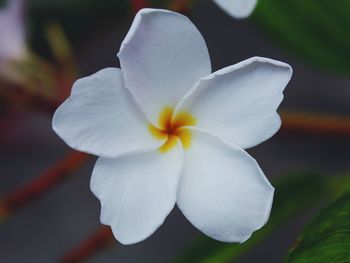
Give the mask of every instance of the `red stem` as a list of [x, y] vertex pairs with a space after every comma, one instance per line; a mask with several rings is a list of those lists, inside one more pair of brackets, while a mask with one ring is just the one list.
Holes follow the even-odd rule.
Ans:
[[324, 115], [313, 113], [306, 113], [302, 112], [298, 113], [286, 112], [281, 112], [282, 122], [282, 132], [292, 132], [293, 134], [297, 132], [302, 133], [314, 134], [319, 135], [335, 135], [350, 136], [350, 117], [344, 117], [328, 115]]
[[193, 4], [193, 0], [173, 0], [168, 4], [168, 8], [173, 11], [188, 15], [190, 10], [190, 6]]
[[132, 13], [135, 15], [139, 10], [143, 8], [150, 7], [149, 2], [150, 1], [144, 0], [131, 0], [131, 5]]
[[88, 155], [83, 153], [77, 152], [72, 152], [53, 166], [33, 180], [1, 199], [0, 204], [0, 220], [3, 220], [13, 213], [18, 209], [28, 204], [32, 201], [41, 196], [69, 176], [86, 162], [89, 157]]
[[10, 107], [22, 107], [29, 108], [52, 115], [58, 106], [59, 106], [60, 102], [59, 100], [51, 99], [41, 94], [31, 92], [31, 91], [27, 90], [20, 86], [11, 84], [13, 85], [6, 85], [6, 89], [0, 94], [5, 97], [6, 101], [8, 101]]
[[79, 244], [65, 255], [60, 262], [63, 263], [79, 263], [84, 262], [90, 258], [94, 255], [99, 251], [104, 249], [112, 244], [114, 241], [113, 235], [109, 227], [103, 225], [101, 228]]

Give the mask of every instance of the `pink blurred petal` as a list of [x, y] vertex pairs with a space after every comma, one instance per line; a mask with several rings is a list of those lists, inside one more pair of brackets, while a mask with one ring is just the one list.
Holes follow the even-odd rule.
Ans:
[[23, 58], [26, 54], [26, 50], [24, 17], [24, 0], [9, 0], [4, 8], [0, 10], [0, 60], [19, 60]]

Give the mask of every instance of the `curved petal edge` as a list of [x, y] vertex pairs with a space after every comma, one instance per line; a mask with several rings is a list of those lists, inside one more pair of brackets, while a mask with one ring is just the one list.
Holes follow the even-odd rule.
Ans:
[[187, 219], [197, 228], [205, 234], [214, 239], [224, 242], [236, 242], [241, 243], [247, 240], [253, 232], [259, 229], [266, 224], [270, 215], [274, 193], [274, 189], [267, 179], [255, 160], [242, 149], [236, 146], [228, 144], [217, 137], [205, 132], [195, 129], [191, 129], [193, 134], [192, 145], [185, 153], [185, 165], [179, 189], [177, 204]]

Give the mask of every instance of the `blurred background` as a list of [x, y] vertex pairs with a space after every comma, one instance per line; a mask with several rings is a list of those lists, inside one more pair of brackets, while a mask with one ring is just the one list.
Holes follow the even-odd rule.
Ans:
[[[63, 0], [26, 0], [11, 11], [15, 22], [8, 18], [9, 1], [0, 0], [0, 220], [0, 262], [8, 263], [85, 262], [143, 262], [147, 263], [170, 262], [282, 262], [307, 222], [317, 213], [325, 202], [324, 197], [332, 190], [326, 189], [328, 180], [347, 173], [349, 168], [350, 128], [350, 1], [260, 0], [252, 16], [243, 20], [235, 19], [222, 10], [211, 0], [191, 1]], [[285, 92], [285, 98], [280, 108], [283, 125], [278, 135], [248, 152], [256, 159], [276, 189], [276, 196], [270, 224], [256, 233], [246, 245], [224, 244], [207, 239], [198, 231], [175, 209], [156, 233], [142, 243], [125, 247], [113, 239], [108, 228], [99, 223], [100, 204], [90, 191], [89, 182], [95, 158], [72, 151], [51, 130], [51, 118], [54, 110], [69, 94], [72, 82], [79, 77], [88, 75], [106, 67], [120, 67], [116, 55], [137, 10], [146, 6], [167, 8], [186, 14], [199, 29], [207, 43], [214, 71], [256, 55], [284, 61], [293, 67], [294, 75]]]

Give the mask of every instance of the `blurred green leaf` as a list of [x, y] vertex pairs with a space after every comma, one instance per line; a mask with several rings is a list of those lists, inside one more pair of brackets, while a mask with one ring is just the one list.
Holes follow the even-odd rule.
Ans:
[[312, 223], [307, 227], [288, 256], [286, 262], [291, 263], [318, 263], [341, 262], [350, 262], [350, 188], [343, 194], [319, 213]]
[[206, 237], [202, 238], [182, 256], [173, 262], [176, 263], [218, 263], [231, 262], [239, 257], [254, 247], [272, 232], [281, 226], [289, 220], [304, 211], [312, 205], [319, 202], [330, 194], [326, 177], [318, 174], [308, 173], [292, 174], [276, 180], [273, 184], [275, 187], [275, 197], [270, 219], [266, 226], [252, 235], [249, 240], [242, 244], [227, 244], [216, 241]]
[[350, 17], [349, 13], [350, 7], [350, 0], [320, 0], [316, 1], [312, 0], [259, 0], [258, 5], [253, 15], [259, 25], [265, 29], [276, 39], [285, 46], [303, 58], [317, 66], [339, 72], [346, 73], [350, 72]]

